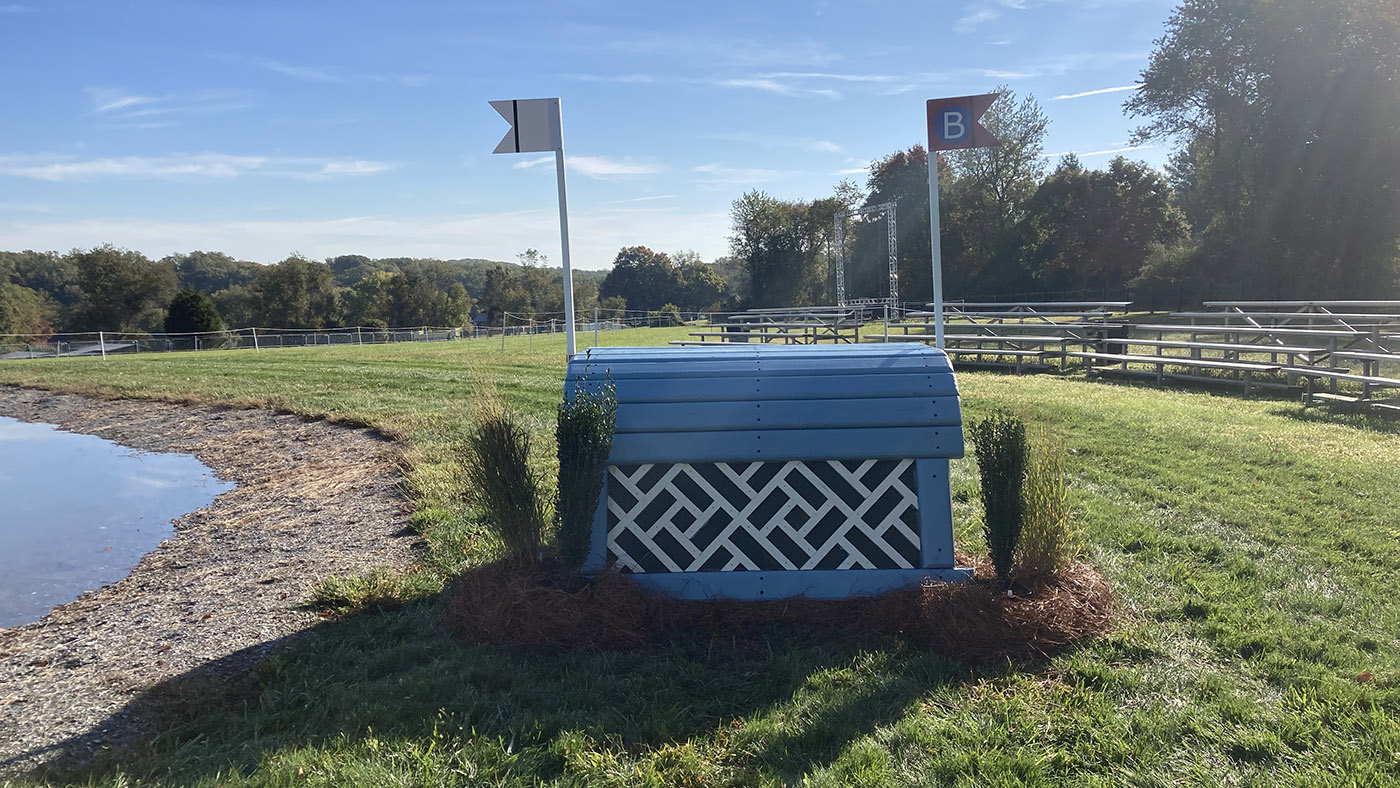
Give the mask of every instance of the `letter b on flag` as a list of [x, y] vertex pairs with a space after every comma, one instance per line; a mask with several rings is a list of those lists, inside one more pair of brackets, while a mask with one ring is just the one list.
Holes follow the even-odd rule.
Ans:
[[968, 133], [968, 125], [966, 121], [966, 114], [962, 108], [951, 107], [942, 111], [939, 117], [941, 133], [938, 135], [944, 143], [954, 145], [963, 142]]

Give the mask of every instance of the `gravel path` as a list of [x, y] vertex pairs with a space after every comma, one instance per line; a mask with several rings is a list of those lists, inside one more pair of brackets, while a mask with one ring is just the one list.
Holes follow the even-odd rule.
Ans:
[[312, 583], [329, 575], [379, 567], [402, 568], [413, 562], [415, 537], [406, 529], [408, 508], [400, 491], [399, 446], [372, 433], [265, 411], [199, 408], [144, 401], [109, 401], [0, 386], [0, 416], [56, 424], [71, 431], [94, 434], [140, 450], [191, 453], [237, 488], [219, 496], [210, 506], [174, 521], [175, 535], [146, 556], [126, 579], [91, 592], [34, 623], [0, 631], [0, 775], [23, 772], [44, 763], [78, 766], [114, 744], [150, 729], [133, 698], [160, 682], [191, 675], [235, 682], [280, 642], [317, 622], [317, 612], [305, 607]]

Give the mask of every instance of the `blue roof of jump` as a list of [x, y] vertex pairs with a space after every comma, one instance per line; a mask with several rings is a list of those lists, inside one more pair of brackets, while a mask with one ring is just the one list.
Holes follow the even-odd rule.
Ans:
[[566, 396], [580, 383], [591, 390], [609, 380], [614, 384], [619, 405], [610, 464], [961, 457], [964, 449], [957, 389], [949, 359], [941, 350], [921, 345], [722, 345], [711, 348], [593, 348], [576, 355], [567, 365]]

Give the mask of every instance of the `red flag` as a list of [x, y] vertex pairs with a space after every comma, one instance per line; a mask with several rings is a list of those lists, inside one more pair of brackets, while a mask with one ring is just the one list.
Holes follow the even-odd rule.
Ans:
[[987, 109], [1000, 97], [1000, 93], [927, 100], [927, 111], [930, 151], [936, 151], [1000, 146], [1000, 141], [978, 122]]

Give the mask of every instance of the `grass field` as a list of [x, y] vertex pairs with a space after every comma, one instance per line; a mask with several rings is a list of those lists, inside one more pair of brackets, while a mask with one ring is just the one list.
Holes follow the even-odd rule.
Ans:
[[[1390, 422], [1301, 411], [1298, 404], [1043, 376], [960, 374], [966, 419], [1006, 405], [1066, 444], [1077, 518], [1086, 531], [1090, 556], [1117, 589], [1123, 611], [1117, 633], [1039, 664], [966, 665], [900, 644], [799, 627], [758, 628], [714, 638], [685, 633], [638, 653], [499, 648], [460, 642], [440, 627], [438, 580], [492, 550], [461, 504], [455, 449], [465, 432], [474, 395], [491, 388], [528, 415], [539, 434], [540, 462], [550, 463], [552, 411], [562, 391], [562, 340], [513, 339], [433, 344], [27, 361], [0, 364], [0, 382], [114, 396], [266, 406], [372, 426], [399, 437], [407, 447], [417, 526], [429, 544], [427, 567], [413, 584], [388, 583], [388, 594], [419, 598], [398, 608], [350, 610], [263, 665], [250, 694], [221, 703], [186, 703], [158, 737], [80, 781], [108, 785], [165, 784], [236, 785], [904, 786], [1400, 785], [1400, 429]], [[955, 514], [961, 548], [980, 551], [973, 461], [954, 462]], [[640, 329], [607, 335], [606, 344], [661, 344], [687, 330]]]

